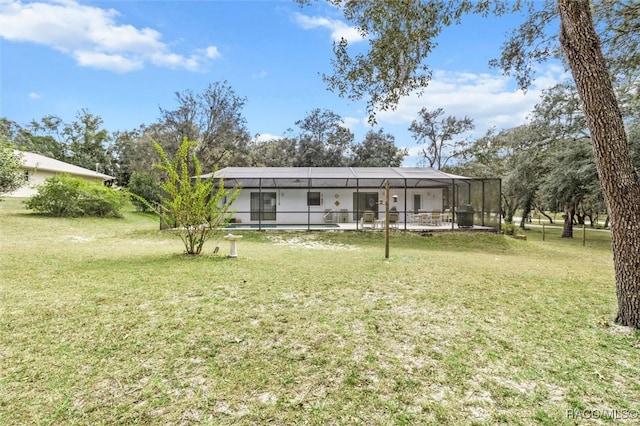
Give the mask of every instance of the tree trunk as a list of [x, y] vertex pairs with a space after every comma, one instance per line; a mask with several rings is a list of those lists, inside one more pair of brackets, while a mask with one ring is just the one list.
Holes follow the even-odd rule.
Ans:
[[526, 223], [530, 216], [533, 203], [531, 199], [532, 198], [527, 198], [524, 204], [522, 211], [523, 211], [520, 226], [521, 229], [526, 229]]
[[503, 195], [502, 197], [503, 201], [503, 205], [506, 207], [503, 211], [503, 217], [505, 222], [508, 223], [512, 223], [513, 221], [513, 217], [517, 208], [517, 203], [513, 202], [507, 197]]
[[572, 205], [568, 205], [565, 207], [565, 211], [563, 215], [564, 221], [563, 227], [563, 231], [561, 235], [562, 238], [573, 238], [573, 226], [574, 208]]
[[589, 0], [557, 0], [561, 21], [560, 41], [570, 67], [580, 96], [590, 132], [600, 182], [611, 219], [612, 250], [614, 258], [618, 311], [615, 321], [622, 325], [640, 328], [640, 202], [640, 182], [632, 163], [622, 118], [598, 37], [591, 16]]

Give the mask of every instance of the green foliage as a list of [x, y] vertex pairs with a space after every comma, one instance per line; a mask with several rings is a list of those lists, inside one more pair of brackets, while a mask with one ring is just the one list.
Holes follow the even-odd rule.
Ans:
[[444, 114], [444, 110], [440, 108], [430, 111], [423, 107], [418, 113], [420, 120], [413, 120], [409, 128], [412, 136], [419, 145], [425, 145], [422, 149], [422, 157], [428, 166], [440, 170], [445, 167], [448, 161], [453, 158], [459, 157], [467, 147], [468, 143], [466, 140], [457, 137], [471, 130], [475, 127], [471, 118], [465, 116], [462, 120], [450, 115], [445, 118], [439, 118]]
[[122, 193], [111, 189], [100, 184], [89, 183], [81, 179], [64, 174], [47, 179], [39, 189], [37, 194], [28, 199], [25, 203], [28, 209], [59, 217], [77, 217], [84, 216], [107, 217], [121, 217], [121, 211], [126, 201], [126, 196]]
[[17, 189], [22, 185], [24, 178], [21, 169], [21, 161], [19, 157], [15, 155], [13, 149], [7, 144], [0, 142], [0, 195], [4, 193], [13, 191]]
[[518, 233], [518, 226], [513, 222], [504, 222], [502, 225], [502, 231], [505, 235], [516, 236]]
[[160, 144], [166, 152], [173, 154], [173, 148], [178, 145], [183, 137], [199, 141], [198, 146], [194, 149], [204, 169], [208, 171], [217, 167], [238, 166], [249, 166], [250, 159], [248, 149], [248, 143], [251, 138], [246, 126], [246, 120], [242, 113], [246, 101], [244, 97], [239, 96], [226, 80], [209, 84], [203, 92], [198, 93], [188, 90], [176, 94], [177, 107], [170, 109], [160, 108], [160, 131], [152, 139]]
[[341, 116], [329, 110], [316, 108], [303, 119], [295, 122], [301, 131], [298, 139], [296, 156], [294, 162], [295, 167], [339, 167], [346, 166], [347, 159], [345, 155], [348, 151], [349, 145], [353, 142], [354, 134], [343, 126]]
[[161, 218], [169, 227], [177, 229], [184, 244], [186, 253], [190, 255], [199, 255], [202, 251], [204, 243], [228, 224], [233, 214], [230, 207], [239, 194], [239, 187], [232, 190], [225, 189], [223, 179], [218, 180], [218, 187], [214, 186], [213, 178], [202, 180], [202, 168], [196, 156], [192, 156], [195, 178], [191, 177], [189, 170], [189, 150], [197, 145], [185, 138], [171, 161], [158, 143], [153, 144], [161, 159], [161, 163], [155, 166], [167, 174], [167, 178], [160, 184], [162, 191], [158, 212]]
[[356, 167], [397, 167], [401, 166], [404, 159], [408, 154], [408, 150], [405, 148], [400, 149], [395, 144], [395, 139], [393, 135], [389, 133], [384, 133], [383, 128], [377, 131], [369, 130], [361, 144], [352, 144], [351, 149], [353, 156], [350, 161], [350, 165]]
[[133, 172], [130, 178], [128, 187], [130, 192], [136, 196], [130, 197], [137, 210], [145, 212], [153, 210], [151, 206], [159, 205], [160, 199], [160, 186], [157, 177], [154, 173], [147, 171], [143, 171], [141, 172]]

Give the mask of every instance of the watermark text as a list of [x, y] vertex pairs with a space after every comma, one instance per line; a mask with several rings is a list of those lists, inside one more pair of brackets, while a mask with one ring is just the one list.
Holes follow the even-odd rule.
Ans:
[[607, 409], [609, 408], [602, 409], [566, 409], [566, 417], [570, 419], [608, 419], [619, 420], [640, 419], [640, 410], [628, 409]]

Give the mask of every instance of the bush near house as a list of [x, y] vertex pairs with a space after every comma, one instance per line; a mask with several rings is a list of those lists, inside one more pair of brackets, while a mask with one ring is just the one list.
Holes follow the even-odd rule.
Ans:
[[24, 179], [22, 170], [21, 169], [21, 158], [14, 154], [13, 148], [0, 139], [0, 195], [18, 189], [22, 184]]
[[131, 200], [137, 210], [145, 212], [154, 211], [153, 206], [157, 206], [161, 200], [161, 188], [155, 173], [147, 171], [140, 172], [133, 172], [129, 181], [128, 188], [132, 195]]
[[58, 217], [79, 217], [84, 216], [107, 217], [122, 217], [121, 210], [124, 206], [127, 198], [125, 194], [99, 184], [89, 183], [81, 179], [64, 174], [47, 179], [39, 189], [37, 194], [28, 199], [25, 203], [28, 209]]

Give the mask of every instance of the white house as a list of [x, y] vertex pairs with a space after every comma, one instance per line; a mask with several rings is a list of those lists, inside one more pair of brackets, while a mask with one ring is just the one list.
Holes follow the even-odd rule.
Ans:
[[14, 154], [22, 159], [22, 169], [24, 173], [25, 181], [22, 187], [6, 195], [12, 197], [29, 197], [37, 193], [37, 186], [43, 184], [45, 180], [56, 175], [65, 174], [80, 178], [89, 182], [102, 183], [115, 179], [114, 177], [57, 160], [39, 154], [14, 150]]
[[324, 225], [358, 224], [365, 211], [372, 211], [377, 219], [381, 219], [385, 213], [386, 181], [390, 187], [390, 208], [399, 212], [401, 225], [406, 228], [420, 213], [447, 212], [447, 222], [453, 226], [457, 207], [472, 205], [476, 224], [499, 228], [500, 204], [500, 179], [476, 179], [445, 173], [431, 168], [415, 167], [229, 167], [215, 172], [214, 179], [223, 179], [226, 187], [240, 186], [242, 190], [234, 205], [236, 223], [259, 228], [284, 225]]

